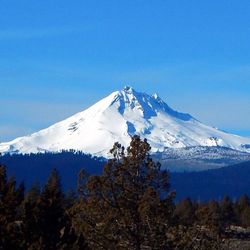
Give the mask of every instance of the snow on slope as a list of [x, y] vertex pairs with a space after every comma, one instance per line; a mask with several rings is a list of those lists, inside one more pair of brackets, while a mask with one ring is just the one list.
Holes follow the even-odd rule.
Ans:
[[245, 161], [250, 161], [250, 154], [246, 152], [234, 150], [227, 147], [205, 146], [194, 146], [196, 147], [174, 148], [168, 148], [163, 152], [157, 153], [153, 155], [154, 159], [161, 162], [163, 168], [167, 168], [171, 171], [179, 172], [186, 171], [200, 171], [210, 169], [214, 169], [238, 164]]
[[129, 144], [131, 135], [138, 134], [143, 138], [147, 138], [152, 148], [153, 152], [163, 151], [167, 148], [180, 148], [194, 146], [220, 146], [227, 147], [241, 151], [250, 152], [250, 138], [246, 138], [226, 133], [203, 124], [188, 114], [180, 113], [172, 109], [156, 94], [152, 96], [142, 93], [137, 92], [129, 87], [125, 87], [123, 90], [114, 92], [91, 107], [67, 119], [31, 135], [18, 138], [12, 141], [0, 144], [0, 153], [33, 153], [49, 151], [57, 151], [74, 149], [95, 155], [107, 157], [109, 151], [117, 140], [126, 147]]

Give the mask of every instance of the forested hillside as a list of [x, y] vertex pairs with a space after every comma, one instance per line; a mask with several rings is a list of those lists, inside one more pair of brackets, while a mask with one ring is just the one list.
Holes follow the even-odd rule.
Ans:
[[[76, 190], [77, 184], [77, 176], [80, 170], [83, 169], [90, 175], [100, 175], [103, 171], [103, 167], [107, 161], [102, 158], [92, 157], [79, 152], [70, 152], [66, 151], [59, 153], [31, 154], [29, 155], [4, 155], [0, 157], [0, 162], [8, 167], [7, 172], [9, 176], [15, 176], [18, 182], [24, 181], [27, 188], [29, 188], [34, 182], [38, 182], [42, 185], [44, 185], [52, 169], [56, 168], [60, 173], [62, 181], [62, 187], [64, 191], [71, 189]], [[250, 195], [250, 162], [245, 162], [234, 166], [221, 168], [220, 169], [189, 173], [171, 173], [170, 183], [173, 190], [176, 190], [177, 194], [176, 200], [188, 197], [195, 200], [208, 200], [213, 199], [220, 200], [226, 195], [230, 196], [234, 200], [238, 198], [244, 193]]]

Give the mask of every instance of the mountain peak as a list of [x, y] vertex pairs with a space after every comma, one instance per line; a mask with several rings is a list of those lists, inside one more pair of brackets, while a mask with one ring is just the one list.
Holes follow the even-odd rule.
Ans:
[[157, 103], [157, 105], [163, 105], [168, 106], [160, 97], [158, 93], [154, 93], [153, 95], [149, 95], [145, 93], [136, 91], [135, 89], [130, 86], [126, 86], [118, 93], [121, 93], [123, 97], [124, 96], [128, 95], [129, 96], [133, 96], [132, 100], [131, 98], [130, 100], [134, 101], [135, 99], [139, 101], [140, 102], [144, 102], [146, 101], [149, 105], [149, 103], [151, 104], [150, 106]]
[[130, 96], [135, 97], [139, 94], [142, 94], [138, 92], [136, 90], [130, 86], [126, 86], [121, 90], [118, 92], [123, 96]]
[[129, 93], [133, 93], [134, 91], [134, 89], [130, 86], [126, 85], [123, 89], [124, 92]]
[[155, 99], [156, 99], [156, 100], [160, 98], [158, 94], [159, 93], [155, 93], [151, 96]]
[[45, 152], [48, 151], [52, 152], [73, 149], [100, 156], [107, 156], [110, 149], [116, 141], [126, 146], [129, 144], [131, 135], [139, 135], [143, 138], [147, 138], [154, 152], [163, 151], [167, 148], [178, 148], [194, 146], [223, 146], [244, 151], [250, 151], [250, 139], [229, 134], [201, 123], [188, 114], [178, 112], [171, 108], [160, 98], [158, 94], [150, 95], [135, 91], [131, 86], [125, 86], [122, 90], [114, 92], [107, 97], [85, 110], [51, 126], [29, 136], [18, 138], [10, 142], [0, 143], [0, 153], [10, 152], [29, 153]]

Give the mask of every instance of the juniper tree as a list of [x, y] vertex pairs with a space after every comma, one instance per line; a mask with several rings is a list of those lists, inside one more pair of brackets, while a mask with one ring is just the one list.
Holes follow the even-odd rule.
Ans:
[[110, 152], [113, 156], [104, 167], [104, 173], [100, 176], [93, 176], [86, 180], [81, 178], [80, 192], [81, 198], [79, 202], [75, 204], [72, 210], [72, 215], [74, 218], [75, 225], [87, 238], [90, 245], [93, 249], [142, 249], [146, 247], [153, 249], [166, 249], [170, 248], [169, 240], [166, 235], [167, 229], [171, 222], [173, 207], [172, 199], [174, 195], [169, 193], [169, 176], [167, 171], [162, 171], [159, 163], [155, 163], [150, 156], [150, 146], [146, 140], [141, 140], [139, 136], [134, 136], [131, 141], [130, 145], [126, 150], [117, 142]]

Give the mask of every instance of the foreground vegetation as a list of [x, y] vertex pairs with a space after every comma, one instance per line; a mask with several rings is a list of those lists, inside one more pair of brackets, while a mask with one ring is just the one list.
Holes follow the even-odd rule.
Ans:
[[62, 193], [60, 179], [57, 171], [53, 170], [45, 186], [41, 188], [36, 184], [25, 193], [23, 184], [17, 185], [14, 178], [7, 178], [5, 166], [0, 166], [0, 249], [129, 249], [133, 250], [146, 249], [243, 249], [241, 243], [247, 243], [250, 233], [247, 229], [250, 225], [250, 207], [249, 198], [245, 195], [233, 202], [228, 196], [221, 201], [199, 202], [186, 199], [174, 204], [175, 192], [170, 191], [168, 171], [162, 171], [160, 164], [154, 162], [149, 156], [150, 146], [146, 140], [142, 141], [139, 137], [135, 136], [126, 150], [117, 142], [111, 151], [113, 158], [106, 163], [102, 175], [96, 176], [89, 176], [82, 170], [79, 174], [77, 192]]

